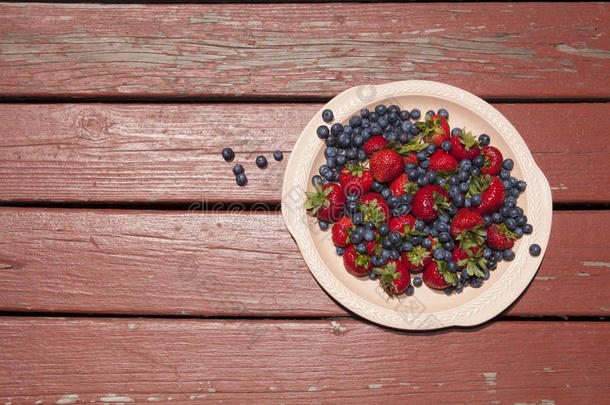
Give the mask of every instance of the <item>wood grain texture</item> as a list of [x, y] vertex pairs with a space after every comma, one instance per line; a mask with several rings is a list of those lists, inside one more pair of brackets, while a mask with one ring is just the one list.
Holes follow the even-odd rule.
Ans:
[[17, 403], [49, 403], [130, 402], [196, 403], [205, 400], [232, 404], [252, 401], [270, 403], [348, 403], [365, 404], [410, 403], [550, 403], [603, 403], [610, 394], [608, 383], [610, 325], [606, 323], [497, 322], [482, 328], [422, 334], [398, 333], [351, 320], [291, 321], [257, 321], [157, 320], [25, 319], [1, 318], [0, 335], [3, 346], [0, 356], [0, 401]]
[[[283, 171], [289, 153], [305, 125], [321, 106], [308, 104], [215, 104], [201, 105], [179, 104], [0, 104], [0, 200], [6, 201], [175, 202], [219, 201], [280, 202]], [[607, 140], [610, 135], [605, 120], [597, 118], [610, 114], [609, 104], [585, 103], [581, 104], [494, 104], [516, 126], [549, 180], [555, 202], [610, 202], [610, 189], [598, 185], [610, 183], [610, 147]], [[232, 164], [223, 161], [219, 151], [229, 145], [238, 153], [235, 162], [243, 163], [250, 182], [246, 188], [239, 188], [231, 171]], [[259, 153], [267, 155], [270, 161], [268, 169], [260, 171], [253, 162]], [[271, 160], [271, 151], [280, 149], [286, 152], [285, 162]], [[582, 172], [587, 172], [587, 181], [583, 181]]]
[[[1, 208], [0, 227], [4, 230], [0, 246], [0, 309], [14, 311], [47, 311], [93, 313], [224, 315], [239, 316], [342, 316], [348, 313], [326, 295], [313, 278], [278, 213], [252, 213], [132, 211]], [[511, 315], [608, 315], [610, 311], [610, 233], [597, 225], [610, 222], [610, 211], [565, 212], [555, 212], [549, 248], [539, 272], [527, 291], [507, 313]]]
[[458, 86], [484, 97], [503, 98], [607, 97], [610, 84], [610, 40], [607, 29], [610, 24], [610, 7], [606, 4], [491, 4], [394, 4], [390, 7], [371, 4], [175, 5], [71, 5], [3, 4], [0, 10], [0, 96], [99, 97], [146, 97], [289, 96], [329, 97], [353, 85], [411, 79], [432, 79]]

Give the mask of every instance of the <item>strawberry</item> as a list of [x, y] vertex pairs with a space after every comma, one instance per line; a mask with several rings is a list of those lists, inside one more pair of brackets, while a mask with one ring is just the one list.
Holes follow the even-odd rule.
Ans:
[[381, 282], [383, 289], [391, 295], [398, 295], [404, 292], [410, 286], [410, 274], [400, 261], [393, 260], [389, 260], [387, 264], [382, 267], [375, 267], [373, 270], [377, 275]]
[[421, 219], [427, 222], [434, 220], [438, 216], [439, 212], [444, 212], [450, 207], [450, 201], [447, 192], [442, 187], [434, 185], [428, 185], [421, 188], [415, 195], [412, 205], [412, 214]]
[[401, 155], [400, 155], [395, 151], [391, 149], [383, 149], [373, 153], [369, 162], [371, 172], [375, 180], [385, 183], [393, 180], [403, 172], [404, 165], [404, 161]]
[[368, 275], [373, 268], [373, 266], [369, 255], [365, 254], [361, 254], [356, 251], [354, 246], [350, 246], [346, 248], [343, 254], [343, 259], [344, 265], [348, 272], [356, 276], [363, 276]]
[[416, 219], [411, 215], [402, 215], [397, 217], [392, 217], [389, 222], [389, 227], [390, 231], [394, 230], [404, 235], [410, 235], [416, 221]]
[[402, 252], [401, 257], [402, 261], [405, 266], [410, 272], [415, 273], [420, 271], [427, 267], [432, 259], [432, 255], [430, 250], [426, 249], [420, 245], [414, 247], [408, 252]]
[[332, 240], [335, 245], [339, 247], [346, 247], [351, 244], [350, 241], [351, 232], [352, 232], [354, 228], [350, 217], [346, 216], [343, 216], [333, 225], [332, 230]]
[[457, 245], [452, 252], [452, 260], [457, 263], [459, 268], [466, 268], [468, 275], [480, 277], [485, 277], [483, 272], [487, 267], [487, 260], [482, 257], [482, 251], [481, 246], [470, 248], [463, 250]]
[[334, 222], [342, 216], [346, 199], [342, 188], [339, 184], [333, 183], [329, 183], [323, 186], [318, 183], [314, 185], [316, 192], [306, 192], [307, 200], [304, 205], [307, 210], [312, 210], [312, 213], [318, 217], [318, 219], [328, 222]]
[[512, 248], [514, 244], [514, 240], [517, 239], [517, 235], [509, 230], [504, 223], [496, 224], [494, 223], [487, 228], [487, 240], [486, 242], [489, 247], [496, 250], [504, 250]]
[[471, 195], [477, 193], [481, 194], [481, 203], [475, 208], [477, 212], [483, 215], [492, 213], [499, 210], [504, 203], [506, 193], [501, 180], [494, 176], [486, 175], [477, 177], [471, 176], [470, 185], [468, 195]]
[[401, 173], [389, 186], [389, 187], [393, 194], [399, 197], [406, 193], [415, 194], [419, 188], [416, 182], [413, 182], [408, 179], [408, 175], [405, 173]]
[[408, 163], [413, 163], [417, 165], [419, 165], [419, 162], [417, 158], [417, 154], [414, 152], [412, 152], [407, 155], [408, 156], [403, 157], [403, 158], [405, 165]]
[[418, 122], [415, 124], [421, 132], [421, 138], [426, 142], [432, 143], [439, 147], [446, 140], [450, 139], [450, 129], [446, 119], [440, 115], [436, 114], [431, 116], [427, 115], [426, 114], [424, 122]]
[[380, 135], [376, 136], [375, 136], [370, 139], [365, 143], [364, 150], [367, 156], [372, 156], [375, 151], [383, 149], [389, 143]]
[[451, 146], [450, 154], [456, 158], [459, 161], [466, 159], [472, 160], [481, 153], [479, 143], [472, 133], [463, 129], [461, 134], [454, 136], [450, 138]]
[[425, 269], [422, 277], [425, 284], [429, 287], [435, 289], [443, 289], [453, 285], [457, 285], [457, 279], [456, 274], [451, 272], [447, 271], [446, 266], [446, 262], [442, 261], [432, 260], [428, 266]]
[[370, 191], [372, 184], [374, 180], [371, 173], [365, 165], [361, 163], [347, 163], [346, 167], [344, 167], [340, 173], [339, 181], [346, 195], [349, 194], [356, 194], [361, 196]]
[[479, 247], [484, 244], [485, 240], [486, 232], [484, 228], [484, 222], [481, 215], [473, 209], [463, 208], [458, 210], [451, 223], [450, 233], [459, 244], [461, 249], [466, 249]]
[[373, 222], [377, 227], [383, 223], [388, 223], [390, 218], [390, 210], [387, 204], [381, 195], [377, 193], [370, 192], [359, 198], [360, 205], [359, 209], [363, 217], [363, 223], [369, 222]]
[[485, 163], [481, 169], [482, 173], [487, 174], [494, 175], [498, 174], [502, 167], [503, 159], [502, 153], [496, 148], [492, 146], [483, 146], [482, 153], [485, 158]]
[[458, 165], [458, 161], [451, 155], [439, 149], [430, 157], [430, 171], [437, 171], [450, 172], [455, 170]]

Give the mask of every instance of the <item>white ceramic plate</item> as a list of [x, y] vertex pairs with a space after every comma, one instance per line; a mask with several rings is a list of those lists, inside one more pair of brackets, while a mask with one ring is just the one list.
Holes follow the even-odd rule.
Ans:
[[[452, 86], [430, 81], [403, 81], [377, 85], [367, 85], [350, 88], [335, 97], [314, 116], [301, 134], [290, 157], [283, 182], [282, 213], [285, 223], [295, 240], [310, 270], [318, 282], [331, 296], [348, 309], [376, 323], [396, 328], [412, 330], [427, 330], [455, 326], [470, 326], [482, 323], [501, 313], [522, 293], [533, 278], [542, 260], [550, 233], [552, 217], [552, 201], [550, 187], [544, 175], [536, 164], [524, 141], [510, 122], [493, 107], [473, 94]], [[491, 137], [491, 144], [499, 148], [505, 157], [515, 160], [514, 176], [527, 182], [527, 190], [518, 198], [518, 205], [523, 208], [534, 229], [533, 233], [518, 240], [513, 249], [517, 255], [512, 262], [501, 262], [481, 288], [465, 287], [462, 293], [449, 295], [423, 286], [415, 289], [415, 295], [391, 298], [381, 288], [378, 281], [354, 277], [345, 270], [341, 257], [337, 256], [332, 242], [330, 229], [326, 232], [321, 232], [315, 220], [304, 210], [305, 192], [313, 190], [310, 180], [324, 161], [324, 144], [316, 135], [317, 126], [322, 125], [321, 110], [328, 108], [334, 112], [336, 122], [346, 124], [350, 117], [365, 107], [371, 109], [380, 102], [387, 105], [396, 104], [405, 109], [419, 108], [422, 112], [444, 108], [450, 112], [449, 126], [465, 127], [475, 134], [486, 133]], [[533, 242], [542, 246], [542, 254], [536, 258], [529, 255], [528, 248]]]

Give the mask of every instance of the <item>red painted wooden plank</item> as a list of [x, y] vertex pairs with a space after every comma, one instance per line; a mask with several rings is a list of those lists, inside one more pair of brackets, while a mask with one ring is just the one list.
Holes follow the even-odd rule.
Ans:
[[3, 349], [0, 353], [0, 401], [17, 403], [157, 402], [194, 403], [205, 400], [228, 403], [302, 403], [306, 402], [371, 404], [404, 403], [534, 403], [538, 404], [569, 403], [604, 403], [610, 394], [608, 385], [610, 325], [606, 323], [554, 322], [497, 322], [482, 328], [422, 334], [398, 333], [357, 321], [341, 319], [320, 321], [168, 320], [134, 319], [124, 320], [1, 318], [0, 333]]
[[[0, 227], [4, 231], [0, 246], [0, 309], [14, 311], [44, 311], [97, 313], [294, 316], [313, 316], [346, 315], [345, 311], [326, 295], [312, 277], [278, 213], [188, 213], [153, 211], [136, 211], [37, 209], [1, 208]], [[610, 250], [610, 232], [597, 224], [610, 222], [610, 211], [555, 212], [549, 249], [536, 278], [518, 302], [507, 313], [511, 315], [608, 315], [610, 311]]]
[[72, 5], [4, 4], [0, 8], [0, 95], [9, 96], [211, 97], [222, 96], [308, 96], [329, 97], [352, 85], [410, 79], [432, 79], [453, 84], [485, 97], [532, 98], [607, 97], [610, 86], [610, 39], [606, 28], [610, 25], [610, 7], [602, 3], [571, 4], [567, 3], [492, 4], [393, 4], [390, 9], [373, 4], [173, 5]]
[[[0, 104], [0, 110], [0, 200], [8, 201], [99, 201], [112, 202], [143, 201], [185, 202], [202, 201], [279, 201], [284, 164], [271, 160], [267, 170], [261, 171], [253, 163], [259, 153], [271, 154], [274, 149], [290, 151], [304, 126], [321, 105], [297, 104], [144, 105], [136, 104]], [[607, 116], [610, 112], [607, 104], [495, 104], [520, 131], [549, 180], [555, 202], [581, 201], [610, 202], [610, 190], [598, 185], [610, 182], [610, 147], [606, 140], [609, 134], [605, 120], [592, 118]], [[236, 162], [244, 163], [249, 180], [248, 188], [238, 188], [231, 170], [232, 165], [223, 161], [219, 153], [225, 146], [232, 146], [237, 153]], [[588, 173], [587, 181], [583, 181], [577, 167]]]

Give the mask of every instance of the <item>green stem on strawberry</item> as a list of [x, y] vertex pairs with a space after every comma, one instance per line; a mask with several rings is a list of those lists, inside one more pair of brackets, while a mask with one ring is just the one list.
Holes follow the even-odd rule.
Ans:
[[308, 198], [304, 205], [307, 210], [312, 210], [314, 215], [323, 207], [330, 207], [330, 202], [327, 198], [333, 189], [329, 187], [325, 190], [322, 189], [322, 185], [318, 183], [314, 184], [315, 192], [306, 192], [306, 195]]
[[485, 239], [487, 235], [487, 232], [483, 224], [479, 224], [470, 229], [466, 229], [462, 230], [458, 236], [456, 237], [456, 241], [459, 241], [459, 246], [462, 250], [467, 251], [472, 248], [475, 248], [481, 246], [485, 243]]
[[469, 276], [484, 277], [484, 271], [487, 267], [487, 260], [482, 257], [482, 249], [479, 249], [475, 254], [469, 249], [465, 250], [468, 255], [468, 257], [459, 261], [458, 264], [460, 266], [466, 266], [466, 270]]

